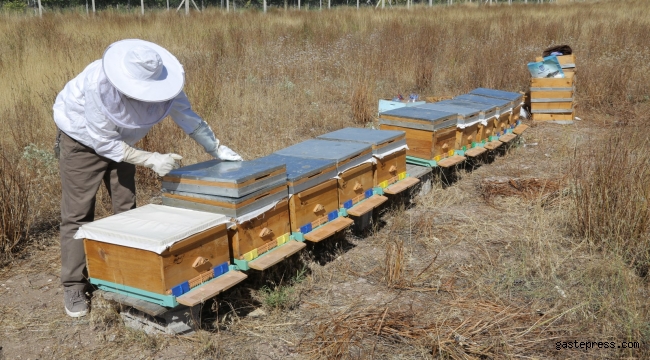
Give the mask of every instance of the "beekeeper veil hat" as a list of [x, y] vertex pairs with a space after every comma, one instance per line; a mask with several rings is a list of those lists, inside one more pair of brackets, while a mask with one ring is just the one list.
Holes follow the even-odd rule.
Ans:
[[162, 102], [175, 98], [182, 90], [184, 83], [184, 71], [182, 65], [169, 51], [154, 43], [137, 39], [127, 39], [113, 43], [105, 50], [102, 60], [103, 69], [110, 83], [121, 93], [133, 99], [145, 102]]

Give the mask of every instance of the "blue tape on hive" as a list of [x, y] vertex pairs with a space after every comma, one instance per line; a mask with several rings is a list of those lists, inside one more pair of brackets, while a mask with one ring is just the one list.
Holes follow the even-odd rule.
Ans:
[[224, 262], [224, 263], [218, 265], [214, 267], [213, 268], [213, 273], [215, 278], [224, 274], [228, 272], [229, 270], [228, 262]]
[[177, 297], [182, 295], [190, 290], [189, 284], [190, 283], [186, 281], [186, 282], [180, 284], [174, 287], [172, 287], [172, 295], [176, 296]]
[[337, 219], [339, 215], [337, 210], [334, 210], [328, 214], [328, 221], [331, 221]]
[[353, 204], [352, 200], [349, 200], [347, 201], [343, 204], [345, 209], [350, 209], [353, 205]]
[[368, 189], [370, 190], [366, 190], [365, 193], [365, 198], [368, 198], [372, 196], [373, 194], [373, 189]]
[[312, 227], [311, 223], [300, 227], [300, 232], [304, 234], [308, 233], [312, 231]]

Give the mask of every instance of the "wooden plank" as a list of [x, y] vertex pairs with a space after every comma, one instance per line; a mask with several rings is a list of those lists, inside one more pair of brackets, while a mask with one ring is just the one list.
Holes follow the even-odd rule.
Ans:
[[176, 298], [177, 302], [183, 305], [192, 306], [202, 303], [211, 298], [227, 290], [237, 284], [246, 279], [247, 275], [239, 271], [229, 271], [229, 272], [201, 286], [191, 290], [191, 291]]
[[530, 88], [567, 88], [563, 91], [569, 91], [573, 88], [574, 80], [573, 76], [566, 78], [532, 78], [530, 82]]
[[542, 99], [563, 98], [573, 98], [573, 91], [534, 91], [530, 93], [530, 99]]
[[[334, 211], [339, 209], [338, 194], [338, 183], [337, 179], [330, 179], [321, 184], [296, 194], [289, 199], [290, 222], [292, 231], [299, 231], [300, 227], [311, 223], [319, 218], [326, 216], [329, 212]], [[317, 205], [322, 205], [322, 210], [318, 211], [314, 211]]]
[[392, 195], [397, 194], [420, 182], [421, 181], [417, 178], [413, 177], [408, 177], [384, 189], [384, 193]]
[[278, 263], [301, 250], [306, 247], [305, 243], [292, 240], [268, 253], [267, 253], [248, 263], [250, 268], [262, 271], [267, 269], [272, 266]]
[[[404, 149], [384, 157], [381, 159], [376, 158], [376, 163], [374, 169], [374, 177], [373, 186], [378, 186], [382, 182], [392, 178], [403, 172], [406, 172], [406, 156], [407, 150]], [[394, 168], [393, 172], [389, 171]]]
[[391, 130], [404, 131], [406, 134], [406, 141], [408, 146], [407, 155], [427, 159], [432, 159], [433, 157], [432, 153], [434, 134], [433, 132], [390, 125], [380, 124], [380, 130]]
[[484, 145], [484, 148], [488, 150], [493, 150], [497, 148], [503, 144], [501, 141], [495, 140], [496, 141], [489, 142]]
[[311, 242], [319, 242], [325, 239], [346, 228], [355, 222], [351, 219], [343, 217], [338, 217], [338, 218], [324, 225], [323, 226], [304, 235], [305, 239]]
[[515, 134], [510, 133], [512, 134], [506, 134], [500, 137], [499, 140], [500, 141], [504, 143], [507, 143], [515, 139], [518, 136]]
[[523, 133], [529, 126], [524, 124], [521, 124], [519, 125], [513, 129], [513, 133], [519, 135]]
[[159, 294], [166, 294], [166, 288], [164, 282], [162, 268], [162, 260], [160, 256], [154, 252], [96, 241], [89, 239], [84, 239], [84, 243], [88, 273], [90, 277], [137, 288]]
[[378, 195], [374, 195], [369, 198], [347, 210], [348, 214], [350, 215], [359, 217], [371, 211], [389, 199], [384, 196]]
[[531, 103], [531, 110], [538, 110], [559, 109], [565, 109], [569, 110], [573, 108], [573, 102], [547, 102], [545, 103]]
[[482, 154], [488, 150], [483, 147], [476, 147], [471, 149], [470, 149], [465, 152], [465, 156], [470, 157], [476, 157]]
[[[239, 259], [246, 253], [263, 246], [283, 235], [291, 232], [288, 199], [283, 199], [275, 207], [262, 214], [257, 217], [236, 225], [229, 233], [229, 240], [231, 244], [232, 253], [234, 258]], [[268, 235], [261, 237], [260, 234], [265, 227], [271, 231]]]
[[572, 121], [574, 117], [574, 113], [569, 113], [571, 114], [532, 114], [532, 117], [534, 121]]
[[372, 189], [374, 180], [373, 173], [373, 163], [365, 163], [351, 169], [345, 171], [339, 175], [338, 184], [338, 194], [339, 208], [341, 208], [345, 202], [359, 196], [363, 195], [366, 190]]
[[466, 158], [462, 156], [456, 155], [443, 159], [442, 160], [438, 162], [438, 166], [446, 168], [456, 165], [466, 160]]
[[[560, 65], [567, 64], [575, 64], [576, 60], [575, 54], [571, 54], [569, 55], [561, 55], [557, 56], [558, 61]], [[538, 62], [543, 60], [543, 57], [536, 57], [536, 61]]]

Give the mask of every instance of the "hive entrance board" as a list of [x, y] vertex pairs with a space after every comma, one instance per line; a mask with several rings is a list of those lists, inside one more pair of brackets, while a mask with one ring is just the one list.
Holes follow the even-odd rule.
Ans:
[[428, 160], [432, 160], [437, 157], [442, 158], [448, 156], [455, 149], [456, 135], [456, 125], [458, 118], [458, 114], [419, 107], [411, 107], [393, 110], [386, 112], [380, 114], [380, 129], [385, 130], [391, 130], [404, 131], [406, 134], [406, 141], [408, 148], [406, 155]]
[[149, 293], [153, 298], [165, 303], [165, 298], [170, 297], [173, 288], [187, 281], [189, 289], [228, 271], [230, 256], [227, 227], [230, 224], [226, 216], [156, 205], [147, 205], [142, 207], [96, 221], [82, 226], [77, 236], [83, 237], [88, 271], [91, 282], [111, 291], [127, 287], [132, 288], [134, 293]]
[[183, 167], [172, 171], [163, 178], [163, 190], [171, 192], [179, 191], [179, 192], [211, 195], [235, 198], [239, 198], [260, 190], [278, 186], [286, 183], [285, 167], [281, 165], [271, 165], [258, 159], [251, 161], [241, 161], [233, 162], [213, 160]]

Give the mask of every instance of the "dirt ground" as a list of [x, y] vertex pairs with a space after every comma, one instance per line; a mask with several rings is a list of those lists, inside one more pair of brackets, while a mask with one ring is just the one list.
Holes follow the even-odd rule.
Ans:
[[[388, 209], [368, 236], [349, 235], [310, 247], [302, 255], [272, 269], [268, 274], [253, 274], [244, 283], [204, 305], [202, 330], [187, 336], [150, 335], [124, 327], [114, 307], [94, 300], [92, 315], [77, 320], [66, 316], [62, 304], [62, 289], [58, 279], [60, 263], [56, 231], [41, 235], [42, 239], [20, 259], [0, 271], [0, 345], [5, 359], [118, 359], [235, 358], [246, 359], [373, 358], [400, 359], [425, 358], [581, 358], [644, 357], [641, 351], [623, 353], [600, 350], [555, 350], [557, 340], [581, 340], [581, 328], [571, 316], [576, 307], [567, 280], [549, 281], [546, 272], [557, 262], [534, 255], [542, 246], [559, 247], [570, 239], [563, 225], [566, 211], [561, 192], [535, 188], [526, 196], [486, 196], [485, 179], [563, 179], [573, 148], [587, 142], [593, 131], [587, 118], [572, 125], [531, 125], [516, 148], [475, 169], [459, 169], [459, 179], [446, 188], [435, 182], [431, 193], [414, 198], [411, 207]], [[566, 272], [579, 271], [580, 260], [561, 261]], [[557, 249], [544, 253], [561, 257], [563, 253]]]

